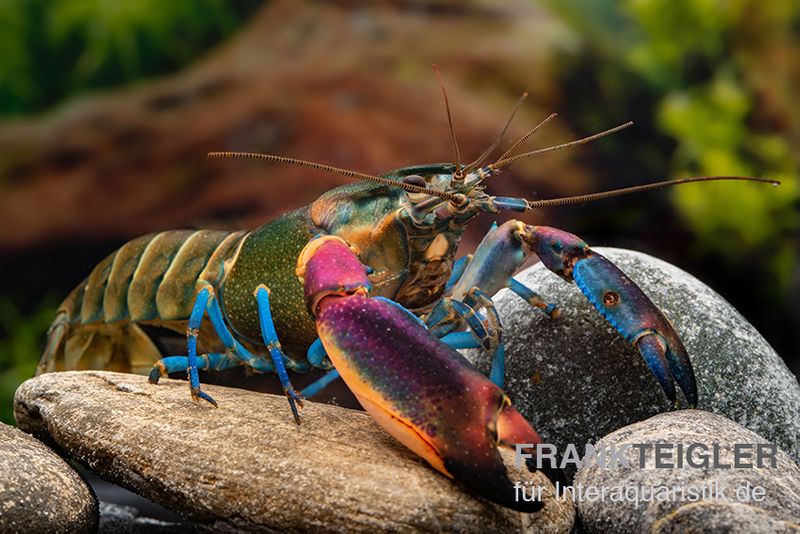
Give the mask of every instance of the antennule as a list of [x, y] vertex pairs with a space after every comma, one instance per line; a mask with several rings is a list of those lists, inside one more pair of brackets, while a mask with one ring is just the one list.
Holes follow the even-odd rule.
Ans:
[[454, 129], [448, 98], [443, 80], [437, 65], [433, 64], [432, 66], [436, 76], [438, 79], [444, 102], [447, 116], [451, 139], [454, 151], [456, 168], [454, 175], [457, 179], [463, 176], [461, 165], [460, 153]]
[[210, 159], [254, 159], [289, 164], [337, 174], [347, 177], [399, 188], [409, 192], [426, 194], [455, 202], [462, 200], [458, 195], [452, 194], [394, 180], [318, 163], [287, 157], [268, 154], [245, 152], [211, 152], [206, 155]]
[[562, 144], [544, 148], [500, 159], [494, 163], [488, 166], [492, 170], [496, 170], [524, 158], [544, 153], [558, 150], [574, 146], [585, 144], [600, 138], [610, 135], [633, 125], [633, 121], [630, 121], [605, 131], [574, 141]]
[[682, 184], [698, 182], [732, 180], [765, 183], [775, 186], [781, 185], [779, 181], [763, 178], [739, 176], [708, 176], [706, 177], [693, 177], [670, 180], [629, 187], [591, 194], [571, 196], [551, 199], [528, 201], [528, 209], [548, 207], [555, 207], [578, 204], [588, 202], [621, 196], [628, 194], [651, 191]]
[[527, 92], [523, 92], [513, 107], [511, 112], [502, 130], [490, 146], [475, 160], [467, 165], [462, 172], [465, 176], [481, 165], [491, 154], [496, 148], [502, 140], [510, 126], [522, 102], [527, 98], [528, 94]]
[[553, 113], [550, 115], [519, 139], [513, 143], [511, 147], [500, 156], [495, 164], [500, 161], [503, 160], [517, 148], [521, 144], [538, 131], [544, 126], [552, 120], [557, 117], [557, 113]]

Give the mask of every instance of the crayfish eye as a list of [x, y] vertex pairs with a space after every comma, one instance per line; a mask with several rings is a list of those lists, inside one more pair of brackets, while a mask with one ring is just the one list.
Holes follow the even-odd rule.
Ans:
[[403, 178], [403, 183], [421, 187], [426, 188], [427, 184], [424, 178], [418, 175], [408, 175]]

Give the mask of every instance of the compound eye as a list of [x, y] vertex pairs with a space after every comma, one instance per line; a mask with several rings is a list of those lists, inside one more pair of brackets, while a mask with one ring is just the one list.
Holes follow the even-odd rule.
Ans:
[[425, 188], [427, 184], [424, 178], [418, 175], [409, 175], [403, 178], [403, 183], [417, 186]]

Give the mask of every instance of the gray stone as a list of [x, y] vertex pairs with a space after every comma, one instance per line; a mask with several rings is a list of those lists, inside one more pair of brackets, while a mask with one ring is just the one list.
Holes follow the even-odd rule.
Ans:
[[150, 534], [155, 533], [186, 534], [198, 532], [197, 528], [189, 524], [159, 520], [144, 515], [135, 507], [100, 501], [99, 505], [100, 517], [98, 534]]
[[[503, 290], [494, 298], [504, 324], [507, 356], [506, 388], [516, 407], [534, 426], [546, 442], [556, 444], [561, 449], [571, 442], [581, 446], [621, 427], [673, 408], [639, 354], [593, 308], [575, 285], [566, 283], [539, 263], [520, 273], [517, 278], [548, 301], [559, 305], [562, 315], [554, 320], [535, 310], [508, 290]], [[597, 248], [599, 252], [615, 263], [640, 286], [673, 323], [688, 350], [697, 377], [700, 408], [724, 415], [776, 443], [798, 462], [800, 458], [800, 386], [783, 361], [757, 331], [724, 299], [700, 281], [676, 267], [642, 253], [612, 248]], [[485, 354], [469, 350], [467, 356], [483, 369], [489, 368]]]
[[[640, 448], [632, 447], [624, 454], [630, 466], [601, 467], [597, 462], [589, 462], [578, 470], [574, 485], [582, 487], [585, 495], [589, 487], [597, 488], [594, 498], [577, 501], [580, 522], [589, 532], [720, 532], [768, 532], [797, 531], [800, 527], [800, 468], [785, 452], [777, 450], [775, 467], [766, 459], [763, 467], [735, 467], [734, 445], [770, 443], [763, 438], [724, 417], [700, 410], [684, 410], [662, 414], [621, 429], [601, 439], [597, 448], [639, 444], [646, 444], [643, 469], [640, 461]], [[662, 464], [677, 465], [677, 444], [685, 446], [696, 443], [708, 446], [709, 465], [705, 467], [690, 467], [685, 461], [682, 467], [655, 467], [654, 445], [671, 446]], [[632, 494], [626, 499], [610, 497], [614, 487], [640, 488], [641, 501], [637, 504]], [[716, 444], [719, 448], [719, 466], [714, 466], [712, 449]], [[740, 461], [756, 465], [754, 447], [749, 450], [751, 458]], [[701, 458], [696, 451], [691, 456], [696, 464]], [[605, 488], [606, 500], [598, 497]]]
[[0, 532], [8, 533], [23, 532], [88, 532], [97, 528], [98, 508], [94, 495], [83, 479], [65, 461], [36, 439], [13, 427], [0, 423], [0, 513]]
[[523, 522], [531, 528], [567, 532], [574, 524], [574, 506], [553, 500], [553, 486], [539, 474], [538, 483], [549, 488], [542, 512], [525, 517], [467, 494], [385, 433], [363, 412], [307, 401], [301, 426], [294, 424], [285, 397], [217, 386], [206, 386], [206, 390], [219, 402], [220, 409], [191, 402], [186, 382], [165, 379], [158, 385], [148, 384], [145, 376], [89, 371], [45, 374], [25, 382], [16, 392], [15, 411], [20, 427], [50, 439], [97, 474], [185, 516], [204, 528], [225, 530], [358, 531], [517, 531]]

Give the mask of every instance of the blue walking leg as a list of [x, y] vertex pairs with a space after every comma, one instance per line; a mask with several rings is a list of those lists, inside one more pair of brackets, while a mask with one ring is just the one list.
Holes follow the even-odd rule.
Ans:
[[[150, 383], [157, 384], [160, 378], [174, 372], [185, 371], [188, 369], [188, 357], [177, 355], [163, 358], [155, 363], [153, 368], [150, 373], [149, 378]], [[237, 361], [233, 360], [229, 355], [221, 353], [210, 353], [197, 356], [199, 361], [197, 368], [200, 370], [210, 370], [219, 371], [240, 365]]]
[[302, 400], [295, 390], [290, 381], [284, 363], [284, 358], [271, 315], [269, 296], [269, 290], [265, 285], [261, 284], [256, 289], [254, 293], [257, 301], [258, 307], [259, 318], [263, 340], [266, 345], [284, 391], [286, 395], [296, 422], [300, 425], [300, 420], [297, 405], [302, 406]]
[[197, 339], [202, 321], [209, 299], [213, 297], [213, 291], [208, 287], [201, 290], [198, 294], [188, 322], [187, 335], [187, 354], [188, 374], [190, 383], [192, 399], [202, 398], [217, 407], [216, 401], [211, 397], [200, 389], [199, 377], [197, 367]]
[[314, 368], [331, 369], [332, 365], [328, 359], [326, 362], [327, 354], [321, 341], [318, 337], [311, 345], [307, 351], [307, 360]]
[[[495, 332], [495, 337], [491, 340], [495, 344], [492, 356], [492, 364], [489, 378], [496, 385], [501, 388], [504, 386], [505, 364], [505, 355], [504, 344], [502, 338], [502, 325], [499, 315], [492, 299], [478, 287], [474, 287], [466, 294], [465, 303], [469, 306], [475, 308], [483, 307], [486, 311], [491, 330]], [[490, 347], [486, 350], [492, 350]]]
[[480, 348], [480, 344], [476, 339], [472, 332], [462, 331], [458, 332], [452, 332], [442, 337], [441, 341], [455, 349], [465, 349]]
[[[235, 339], [225, 323], [219, 303], [216, 299], [210, 299], [207, 310], [209, 317], [215, 330], [229, 352], [243, 364], [261, 372], [273, 372], [275, 369], [270, 358], [259, 354], [254, 355]], [[297, 362], [287, 358], [286, 362], [290, 365], [293, 370], [301, 372], [307, 371], [308, 367], [305, 363]]]
[[492, 359], [492, 364], [489, 377], [492, 382], [500, 388], [504, 388], [505, 366], [505, 353], [504, 344], [501, 342], [496, 349]]
[[336, 369], [332, 369], [324, 375], [311, 384], [309, 385], [300, 392], [301, 396], [305, 398], [310, 398], [318, 394], [326, 387], [340, 376], [338, 371]]
[[512, 277], [507, 287], [512, 291], [523, 299], [527, 301], [530, 305], [540, 309], [549, 316], [554, 319], [558, 317], [560, 313], [559, 308], [554, 304], [545, 302], [542, 297]]
[[496, 334], [487, 328], [486, 320], [480, 312], [468, 305], [462, 302], [453, 300], [449, 303], [452, 308], [464, 322], [479, 342], [481, 347], [488, 350], [493, 348], [492, 337]]

